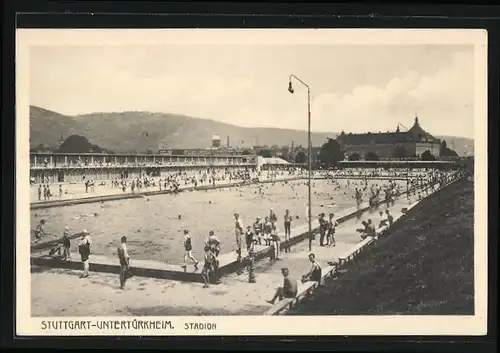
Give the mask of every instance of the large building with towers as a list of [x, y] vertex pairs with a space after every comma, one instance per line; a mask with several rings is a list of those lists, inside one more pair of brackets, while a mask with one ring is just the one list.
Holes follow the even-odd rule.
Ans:
[[406, 131], [401, 131], [398, 124], [397, 131], [381, 133], [373, 133], [371, 132], [359, 134], [348, 133], [342, 132], [336, 139], [347, 158], [351, 157], [356, 153], [361, 159], [365, 159], [368, 154], [376, 154], [378, 158], [383, 159], [420, 158], [425, 151], [429, 151], [437, 159], [440, 155], [440, 149], [441, 141], [430, 134], [421, 127], [418, 117], [415, 117], [414, 123], [412, 127]]

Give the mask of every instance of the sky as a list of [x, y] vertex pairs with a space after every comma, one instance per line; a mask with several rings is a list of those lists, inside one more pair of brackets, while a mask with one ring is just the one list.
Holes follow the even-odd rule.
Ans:
[[398, 123], [410, 128], [417, 114], [422, 127], [432, 134], [467, 137], [474, 137], [474, 53], [471, 45], [248, 45], [242, 43], [238, 45], [201, 45], [37, 46], [30, 47], [30, 104], [68, 115], [74, 115], [98, 112], [144, 111], [174, 113], [213, 120], [247, 127], [273, 127], [306, 130], [307, 126], [307, 89], [294, 80], [294, 95], [287, 92], [289, 75], [294, 74], [309, 85], [311, 90], [312, 130], [319, 132], [363, 132], [394, 131]]

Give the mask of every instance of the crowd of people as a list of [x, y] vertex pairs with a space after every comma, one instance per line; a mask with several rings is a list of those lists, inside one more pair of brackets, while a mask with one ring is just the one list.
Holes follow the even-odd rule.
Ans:
[[[252, 261], [259, 245], [272, 247], [271, 261], [279, 260], [282, 255], [281, 251], [290, 252], [292, 224], [299, 216], [293, 216], [289, 209], [285, 209], [281, 217], [271, 208], [265, 217], [256, 217], [252, 223], [245, 226], [239, 213], [234, 214], [234, 228], [237, 262]], [[376, 171], [364, 171], [364, 179], [348, 179], [343, 181], [352, 192], [352, 196], [359, 207], [365, 197], [368, 197], [369, 207], [376, 207], [382, 199], [389, 204], [394, 203], [395, 198], [405, 191], [407, 195], [412, 193], [420, 198], [445, 185], [454, 179], [460, 177], [463, 172], [459, 170], [450, 171], [428, 170], [423, 174], [418, 170], [406, 179], [406, 188], [393, 180], [387, 180], [367, 183]], [[233, 169], [229, 168], [213, 169], [208, 168], [199, 170], [177, 171], [161, 178], [147, 177], [129, 180], [129, 184], [118, 180], [111, 181], [113, 187], [129, 186], [132, 192], [157, 186], [161, 190], [179, 188], [182, 184], [196, 186], [200, 184], [210, 185], [216, 182], [250, 180], [263, 175], [255, 170], [246, 168]], [[84, 268], [83, 277], [88, 277], [91, 242], [87, 229], [80, 234], [70, 236], [69, 227], [65, 227], [61, 241], [48, 252], [52, 256], [59, 256], [62, 261], [71, 261], [71, 239], [79, 237], [78, 249]], [[208, 287], [209, 283], [218, 283], [219, 258], [221, 247], [221, 242], [212, 229], [208, 234], [204, 244], [203, 266], [201, 272], [205, 282], [204, 287]], [[319, 246], [336, 246], [335, 231], [339, 223], [336, 219], [334, 213], [320, 213], [317, 217], [317, 228], [319, 235]], [[389, 210], [379, 212], [381, 220], [378, 226], [370, 219], [362, 222], [362, 227], [358, 229], [361, 239], [374, 235], [377, 227], [393, 225], [394, 218]], [[126, 280], [130, 275], [130, 258], [127, 248], [127, 238], [123, 236], [117, 252], [120, 265], [120, 287], [124, 288]], [[197, 270], [199, 262], [193, 254], [193, 243], [189, 230], [184, 229], [184, 258], [183, 267], [187, 267], [187, 261], [191, 260]], [[282, 272], [285, 279], [284, 286], [277, 290], [276, 295], [269, 302], [274, 303], [276, 299], [293, 294], [294, 286], [289, 284], [289, 270], [283, 267]], [[299, 168], [275, 170], [263, 176], [274, 178], [281, 176], [301, 176], [305, 172]], [[315, 259], [314, 254], [310, 254], [311, 269], [301, 280], [316, 279], [321, 270]], [[45, 220], [41, 219], [34, 232], [36, 242], [42, 241], [44, 235]], [[337, 191], [341, 186], [338, 178], [331, 178], [332, 189]], [[282, 223], [284, 232], [283, 240], [278, 230]], [[243, 257], [244, 249], [249, 256]], [[94, 186], [90, 182], [88, 187]]]
[[[303, 168], [283, 168], [280, 166], [271, 166], [265, 170], [259, 171], [254, 167], [220, 167], [172, 169], [159, 174], [142, 172], [136, 176], [132, 176], [122, 173], [119, 177], [108, 180], [103, 180], [97, 181], [87, 177], [84, 173], [81, 183], [86, 193], [96, 193], [96, 187], [105, 188], [117, 189], [125, 193], [138, 193], [155, 190], [162, 191], [178, 192], [181, 188], [213, 187], [220, 184], [241, 183], [253, 183], [268, 180], [275, 180], [295, 178], [300, 178], [304, 176], [304, 172]], [[53, 195], [50, 191], [50, 183], [41, 184], [38, 190], [38, 201], [49, 201]], [[69, 195], [76, 188], [72, 187], [68, 193], [68, 188], [61, 183], [56, 184], [59, 189], [59, 199], [64, 195]]]
[[[58, 162], [58, 158], [51, 159], [44, 157], [40, 164], [32, 160], [30, 165], [33, 169], [41, 167], [46, 168], [66, 167], [71, 168], [88, 168], [111, 167], [148, 167], [163, 166], [174, 167], [197, 166], [201, 167], [235, 165], [242, 164], [242, 157], [237, 159], [230, 157], [213, 158], [212, 156], [199, 156], [174, 156], [164, 155], [162, 161], [162, 156], [156, 156], [155, 160], [151, 157], [146, 159], [143, 155], [137, 158], [133, 156], [126, 158], [122, 156], [116, 156], [118, 159], [115, 161], [115, 155], [109, 155], [105, 157], [99, 155], [95, 158], [78, 156], [76, 159], [69, 159]], [[250, 164], [252, 162], [248, 161], [246, 163]]]

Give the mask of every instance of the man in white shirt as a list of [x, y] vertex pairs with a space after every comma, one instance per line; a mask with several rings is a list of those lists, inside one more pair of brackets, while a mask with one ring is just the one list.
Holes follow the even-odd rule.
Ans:
[[83, 230], [81, 235], [81, 239], [79, 245], [79, 251], [83, 265], [84, 269], [84, 272], [81, 278], [85, 278], [89, 276], [89, 258], [91, 251], [90, 249], [91, 245], [91, 240], [89, 236], [89, 234], [87, 230]]
[[127, 240], [126, 236], [122, 236], [121, 239], [121, 245], [118, 249], [118, 255], [120, 263], [120, 289], [124, 289], [125, 283], [128, 275], [129, 267], [129, 260], [130, 258], [128, 253], [127, 244], [126, 245]]
[[[243, 229], [243, 225], [238, 213], [234, 213], [235, 223], [235, 232], [236, 244], [237, 250], [236, 248], [237, 256], [237, 262], [241, 262], [242, 258], [242, 239], [244, 231]], [[241, 274], [242, 273], [241, 269], [238, 269], [237, 274]]]

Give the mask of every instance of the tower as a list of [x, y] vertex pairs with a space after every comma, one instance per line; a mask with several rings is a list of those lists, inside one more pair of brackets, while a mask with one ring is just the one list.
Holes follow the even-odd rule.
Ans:
[[212, 146], [213, 148], [217, 148], [220, 147], [221, 141], [220, 142], [220, 137], [216, 134], [215, 133], [212, 137]]

